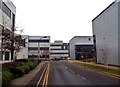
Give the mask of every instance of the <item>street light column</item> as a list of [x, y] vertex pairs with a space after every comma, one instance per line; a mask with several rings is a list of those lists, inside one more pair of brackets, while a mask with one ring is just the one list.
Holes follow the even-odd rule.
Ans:
[[38, 63], [39, 65], [39, 61], [40, 53], [40, 41], [38, 41]]

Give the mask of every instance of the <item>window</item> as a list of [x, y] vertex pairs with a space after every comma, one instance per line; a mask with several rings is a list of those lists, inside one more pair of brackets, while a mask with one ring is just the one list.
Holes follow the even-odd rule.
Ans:
[[9, 60], [9, 52], [5, 52], [5, 60]]
[[3, 1], [0, 0], [0, 10], [2, 8], [1, 6], [1, 2]]
[[49, 53], [52, 54], [68, 54], [68, 52], [64, 52], [66, 53]]
[[37, 40], [33, 39], [35, 40], [29, 40], [29, 42], [33, 42], [35, 43], [38, 42], [36, 43], [40, 42], [42, 43], [43, 42], [49, 42], [49, 40]]
[[2, 3], [2, 10], [5, 14], [11, 18], [11, 11], [3, 1]]
[[88, 38], [89, 42], [91, 39], [92, 38]]
[[13, 12], [12, 14], [12, 28], [14, 31], [15, 23], [15, 16]]

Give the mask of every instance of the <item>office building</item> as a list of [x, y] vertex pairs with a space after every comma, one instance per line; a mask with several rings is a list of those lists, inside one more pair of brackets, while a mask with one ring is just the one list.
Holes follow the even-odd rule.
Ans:
[[[15, 18], [16, 12], [16, 8], [13, 3], [9, 0], [0, 0], [0, 62], [9, 62], [14, 59], [11, 58], [11, 53], [9, 49], [5, 49], [4, 46], [4, 44], [11, 42], [8, 40], [10, 40], [10, 36], [8, 35], [11, 35], [13, 33], [15, 25]], [[4, 35], [7, 34], [6, 36]]]
[[28, 36], [28, 58], [36, 58], [40, 57], [42, 59], [48, 59], [49, 57], [50, 52], [49, 54], [50, 51], [50, 36]]
[[93, 53], [94, 49], [93, 42], [93, 37], [91, 36], [75, 36], [69, 41], [70, 47], [70, 59], [77, 60], [81, 60], [87, 58], [93, 58]]
[[59, 40], [58, 40], [54, 41], [54, 42], [50, 44], [50, 58], [54, 59], [58, 58], [59, 59], [67, 59], [69, 56], [69, 44], [67, 43], [63, 43], [63, 41]]
[[120, 42], [120, 0], [116, 0], [116, 1], [112, 3], [104, 10], [97, 16], [92, 20], [93, 31], [94, 37], [94, 41], [96, 45], [97, 59], [97, 63], [107, 64], [111, 65], [115, 65], [120, 66], [119, 60], [120, 56], [120, 52], [119, 54], [120, 48], [120, 44], [119, 46]]

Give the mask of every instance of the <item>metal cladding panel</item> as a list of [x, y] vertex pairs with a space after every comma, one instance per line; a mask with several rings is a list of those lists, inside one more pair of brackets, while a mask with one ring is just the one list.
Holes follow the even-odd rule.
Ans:
[[50, 49], [61, 49], [61, 46], [50, 46]]
[[33, 40], [37, 39], [38, 40], [50, 40], [50, 36], [29, 36], [29, 39]]
[[[40, 47], [50, 47], [50, 44], [48, 43], [40, 43]], [[29, 45], [28, 43], [29, 47], [38, 47], [38, 43], [29, 43]]]
[[66, 50], [50, 50], [51, 53], [68, 53], [70, 51]]
[[115, 3], [113, 4], [100, 15], [94, 20], [92, 24], [93, 24], [93, 33], [96, 37], [96, 41], [97, 57], [97, 62], [99, 63], [103, 63], [107, 62], [109, 64], [114, 65], [118, 65], [118, 23], [119, 25], [118, 20], [118, 3]]
[[69, 57], [69, 54], [50, 54], [50, 57]]

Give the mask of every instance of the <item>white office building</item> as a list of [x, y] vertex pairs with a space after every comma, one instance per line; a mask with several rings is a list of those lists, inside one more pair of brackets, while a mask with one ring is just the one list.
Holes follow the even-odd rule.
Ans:
[[50, 58], [52, 58], [55, 59], [53, 58], [65, 59], [69, 57], [69, 44], [67, 43], [63, 43], [63, 41], [59, 40], [58, 40], [54, 41], [54, 42], [50, 44]]
[[0, 62], [9, 62], [14, 59], [11, 59], [11, 57], [10, 50], [5, 49], [7, 50], [3, 49], [2, 42], [3, 42], [6, 40], [2, 41], [4, 40], [1, 38], [5, 38], [2, 36], [3, 32], [3, 31], [8, 33], [12, 33], [15, 26], [15, 22], [16, 8], [13, 3], [9, 0], [0, 0]]
[[48, 58], [49, 58], [49, 53], [50, 55], [49, 51], [50, 53], [50, 36], [28, 36], [28, 58], [38, 58], [39, 57], [43, 59]]
[[120, 0], [117, 0], [111, 4], [96, 17], [92, 20], [93, 31], [94, 37], [95, 35], [95, 40], [97, 55], [97, 63], [107, 64], [120, 66], [120, 61], [119, 63], [120, 55], [120, 41], [119, 43], [120, 39]]
[[[87, 55], [87, 59], [88, 58], [92, 57], [93, 49], [94, 48], [93, 45], [93, 37], [91, 36], [75, 36], [69, 41], [70, 51], [70, 59], [76, 60], [80, 60], [86, 58]], [[84, 54], [86, 53], [86, 55], [83, 55], [82, 53], [84, 52]]]

